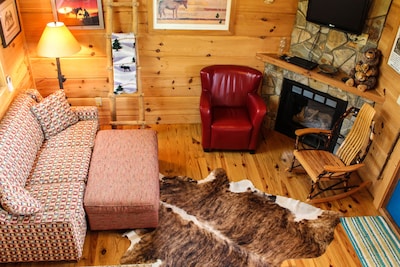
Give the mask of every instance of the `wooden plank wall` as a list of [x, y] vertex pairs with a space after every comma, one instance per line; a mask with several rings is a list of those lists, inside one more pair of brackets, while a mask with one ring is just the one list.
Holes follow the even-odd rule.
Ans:
[[[200, 91], [199, 71], [202, 67], [212, 64], [239, 64], [248, 65], [260, 70], [264, 70], [264, 64], [255, 58], [255, 52], [277, 52], [281, 37], [285, 37], [289, 40], [295, 18], [297, 0], [279, 1], [269, 4], [261, 0], [233, 0], [233, 7], [231, 35], [222, 35], [218, 32], [198, 34], [192, 31], [168, 32], [149, 29], [149, 7], [152, 0], [139, 0], [139, 37], [138, 41], [142, 82], [145, 99], [146, 120], [149, 124], [160, 123], [200, 123], [198, 108]], [[106, 125], [109, 121], [109, 102], [107, 98], [109, 89], [105, 45], [105, 30], [71, 30], [83, 47], [82, 51], [71, 57], [61, 59], [62, 70], [66, 77], [65, 90], [72, 104], [95, 104], [94, 97], [102, 97], [101, 122]], [[53, 17], [49, 0], [25, 0], [19, 2], [27, 40], [34, 78], [38, 89], [46, 96], [57, 88], [56, 69], [54, 59], [41, 58], [36, 55], [36, 45], [47, 22], [52, 21]], [[136, 107], [137, 99], [124, 98], [117, 99], [117, 114], [119, 120], [132, 120], [137, 119]], [[131, 13], [128, 8], [119, 8], [114, 16], [114, 32], [131, 32]]]
[[8, 47], [4, 48], [0, 45], [0, 59], [3, 70], [5, 76], [10, 76], [14, 87], [14, 90], [11, 92], [7, 89], [0, 93], [0, 118], [3, 116], [12, 100], [18, 92], [23, 89], [30, 88], [34, 87], [33, 81], [30, 69], [29, 59], [25, 47], [25, 39], [22, 31], [12, 42]]
[[[278, 1], [268, 4], [261, 0], [235, 0], [234, 5], [232, 35], [207, 34], [185, 31], [178, 33], [170, 33], [162, 31], [155, 31], [149, 28], [149, 0], [139, 0], [139, 27], [140, 39], [138, 43], [142, 69], [142, 83], [145, 96], [146, 118], [149, 124], [160, 123], [199, 123], [198, 102], [200, 91], [199, 70], [204, 66], [212, 64], [245, 64], [263, 71], [265, 65], [254, 57], [256, 52], [274, 53], [278, 51], [279, 42], [282, 37], [290, 38], [298, 2], [294, 0], [286, 1]], [[385, 90], [386, 98], [385, 103], [376, 105], [377, 113], [376, 137], [370, 153], [366, 160], [366, 167], [360, 173], [363, 178], [371, 180], [374, 186], [369, 189], [375, 198], [375, 207], [380, 206], [391, 183], [395, 178], [395, 170], [399, 164], [400, 152], [400, 145], [396, 146], [380, 178], [378, 176], [389, 154], [392, 145], [400, 127], [399, 107], [396, 102], [400, 92], [400, 75], [387, 65], [387, 60], [399, 26], [400, 0], [393, 0], [379, 46], [383, 54], [379, 84]], [[44, 28], [46, 23], [53, 20], [50, 0], [20, 0], [18, 3], [25, 35], [20, 34], [9, 48], [1, 48], [1, 59], [7, 75], [11, 75], [18, 89], [35, 86], [46, 96], [58, 88], [55, 63], [54, 59], [41, 58], [36, 55], [36, 45]], [[104, 30], [72, 30], [82, 46], [82, 51], [71, 57], [61, 59], [62, 69], [67, 78], [65, 89], [72, 105], [95, 105], [95, 97], [100, 97], [104, 100], [100, 110], [102, 124], [107, 124], [110, 119], [108, 96], [109, 92], [108, 69], [105, 50], [106, 42]], [[136, 119], [136, 102], [127, 98], [119, 98], [117, 112], [121, 120], [129, 120]], [[129, 10], [121, 8], [115, 16], [115, 32], [130, 32], [131, 15]], [[13, 95], [5, 91], [0, 98], [1, 104], [0, 112], [3, 112]], [[26, 51], [30, 60], [32, 72], [30, 72]], [[26, 50], [24, 46], [24, 36], [26, 40]]]
[[[400, 26], [399, 16], [400, 12], [400, 0], [393, 0], [390, 9], [378, 48], [381, 50], [383, 55], [380, 68], [379, 87], [383, 88], [385, 95], [385, 102], [382, 104], [376, 104], [375, 107], [377, 111], [376, 120], [376, 134], [371, 151], [365, 161], [366, 165], [360, 172], [361, 177], [371, 180], [374, 183], [370, 190], [374, 197], [374, 203], [375, 207], [380, 207], [388, 190], [396, 175], [396, 169], [400, 163], [400, 143], [395, 147], [391, 155], [390, 152], [393, 145], [400, 130], [400, 107], [396, 102], [400, 94], [400, 74], [393, 70], [387, 63], [398, 30]], [[388, 160], [386, 167], [382, 170], [386, 160]]]

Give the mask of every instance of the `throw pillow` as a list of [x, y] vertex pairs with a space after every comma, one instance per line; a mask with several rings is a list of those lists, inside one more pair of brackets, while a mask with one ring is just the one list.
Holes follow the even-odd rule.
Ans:
[[33, 214], [42, 210], [40, 202], [31, 196], [29, 192], [24, 188], [4, 179], [0, 179], [0, 202], [4, 210], [12, 214], [17, 215], [29, 215]]
[[56, 92], [43, 99], [41, 102], [31, 107], [32, 112], [34, 113], [40, 124], [44, 133], [46, 140], [53, 136], [62, 131], [68, 127], [76, 123], [79, 119], [77, 115], [73, 112], [66, 98], [65, 94], [63, 90], [57, 90]]

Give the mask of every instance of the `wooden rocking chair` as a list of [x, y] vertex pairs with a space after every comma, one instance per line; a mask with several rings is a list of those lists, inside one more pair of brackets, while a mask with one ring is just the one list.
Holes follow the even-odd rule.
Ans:
[[[356, 192], [370, 184], [370, 181], [364, 182], [358, 185], [350, 185], [349, 180], [352, 173], [365, 165], [361, 162], [363, 161], [371, 145], [374, 133], [374, 123], [373, 118], [375, 114], [374, 108], [368, 104], [365, 104], [359, 109], [352, 107], [345, 112], [340, 119], [341, 120], [353, 113], [357, 116], [349, 133], [343, 142], [337, 150], [336, 154], [327, 151], [331, 139], [337, 125], [341, 125], [340, 121], [336, 123], [332, 130], [327, 130], [312, 128], [299, 129], [295, 131], [296, 136], [296, 140], [293, 160], [289, 171], [296, 167], [302, 166], [305, 172], [309, 175], [312, 180], [312, 185], [307, 201], [313, 203], [318, 203], [336, 200], [346, 197]], [[323, 149], [314, 148], [310, 149], [305, 147], [300, 140], [308, 134], [314, 134], [327, 136], [325, 145]], [[314, 198], [327, 190], [343, 191], [330, 196]], [[296, 159], [299, 164], [295, 166]]]

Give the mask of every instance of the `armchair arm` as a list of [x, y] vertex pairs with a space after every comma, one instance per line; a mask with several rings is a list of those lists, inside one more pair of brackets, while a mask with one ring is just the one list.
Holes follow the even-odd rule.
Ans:
[[319, 178], [322, 179], [326, 178], [331, 179], [336, 179], [334, 178], [340, 179], [357, 170], [364, 166], [363, 162], [358, 164], [356, 164], [345, 166], [338, 166], [326, 165], [323, 167], [324, 171], [320, 173]]
[[327, 172], [334, 173], [338, 173], [338, 172], [342, 173], [344, 172], [346, 173], [355, 171], [364, 166], [366, 164], [360, 163], [359, 164], [355, 164], [346, 166], [339, 167], [341, 166], [334, 166], [328, 165], [324, 166], [324, 170]]
[[200, 98], [200, 112], [202, 131], [202, 141], [203, 147], [208, 148], [211, 144], [211, 133], [212, 113], [211, 98], [210, 93], [206, 91], [202, 91]]
[[331, 135], [332, 133], [332, 131], [330, 130], [315, 128], [304, 128], [302, 129], [298, 129], [295, 131], [295, 135], [299, 137], [302, 136], [309, 134], [322, 134]]
[[[207, 92], [202, 92], [200, 98], [200, 107], [199, 105], [200, 111], [200, 113], [202, 120], [203, 125], [205, 123], [209, 125], [211, 125], [211, 121], [212, 117], [211, 110], [212, 109], [211, 104], [211, 98], [209, 93]], [[208, 121], [203, 121], [203, 119], [205, 119]]]
[[265, 103], [261, 96], [258, 95], [254, 93], [249, 93], [248, 96], [247, 105], [249, 113], [250, 118], [253, 126], [258, 125], [259, 125], [267, 111], [267, 108]]
[[258, 139], [261, 129], [262, 124], [266, 113], [267, 113], [267, 107], [262, 97], [255, 93], [250, 93], [248, 94], [247, 105], [249, 114], [253, 129], [251, 136], [249, 147], [250, 150], [255, 150], [257, 146]]
[[306, 136], [307, 135], [312, 134], [324, 136], [326, 137], [326, 142], [323, 148], [318, 146], [317, 150], [318, 149], [326, 149], [329, 147], [330, 139], [331, 141], [333, 135], [333, 131], [332, 130], [316, 128], [305, 128], [301, 129], [297, 129], [295, 132], [296, 138], [295, 144], [295, 148], [296, 150], [300, 149], [300, 145], [302, 138]]

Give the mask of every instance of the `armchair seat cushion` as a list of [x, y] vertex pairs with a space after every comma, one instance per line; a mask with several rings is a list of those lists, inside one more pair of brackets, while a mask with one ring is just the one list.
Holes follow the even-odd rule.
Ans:
[[[243, 108], [225, 108], [214, 108], [212, 129], [211, 140], [211, 147], [219, 149], [241, 149], [249, 146], [250, 136], [252, 128], [247, 110]], [[219, 141], [224, 139], [224, 142]]]

